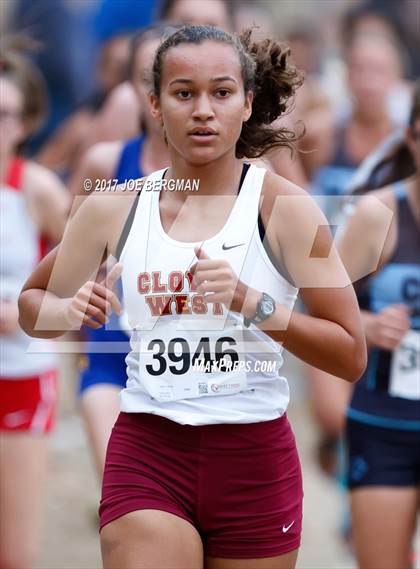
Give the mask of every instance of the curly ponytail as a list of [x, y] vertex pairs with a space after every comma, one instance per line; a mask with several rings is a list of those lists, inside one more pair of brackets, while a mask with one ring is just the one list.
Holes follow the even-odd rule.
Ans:
[[257, 42], [251, 41], [252, 29], [248, 29], [238, 36], [210, 26], [184, 26], [166, 39], [157, 50], [153, 67], [154, 94], [160, 97], [160, 86], [164, 55], [171, 48], [184, 43], [200, 44], [206, 41], [214, 41], [231, 45], [237, 51], [240, 62], [245, 94], [251, 90], [254, 95], [251, 118], [243, 125], [241, 133], [236, 145], [236, 158], [256, 158], [277, 147], [287, 147], [291, 149], [300, 136], [286, 128], [279, 128], [271, 124], [278, 118], [286, 113], [297, 89], [303, 82], [303, 76], [290, 61], [290, 49], [285, 45], [275, 40], [267, 39]]
[[286, 128], [276, 128], [270, 125], [278, 118], [286, 113], [297, 89], [303, 82], [303, 76], [290, 61], [290, 49], [287, 45], [268, 38], [258, 42], [253, 42], [251, 38], [252, 30], [248, 29], [240, 35], [239, 39], [245, 50], [255, 62], [255, 71], [253, 85], [254, 98], [251, 117], [243, 126], [240, 138], [237, 144], [236, 151], [238, 157], [256, 158], [276, 147], [287, 147], [293, 150], [293, 145], [300, 137]]

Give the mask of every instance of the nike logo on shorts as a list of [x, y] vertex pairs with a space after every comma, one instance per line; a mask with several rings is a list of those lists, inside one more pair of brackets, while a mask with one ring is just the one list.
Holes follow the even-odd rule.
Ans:
[[225, 250], [233, 249], [234, 248], [245, 245], [245, 243], [238, 244], [236, 245], [227, 246], [225, 242], [222, 246], [222, 249]]
[[294, 522], [293, 520], [288, 526], [283, 525], [282, 529], [283, 533], [285, 533], [293, 526]]

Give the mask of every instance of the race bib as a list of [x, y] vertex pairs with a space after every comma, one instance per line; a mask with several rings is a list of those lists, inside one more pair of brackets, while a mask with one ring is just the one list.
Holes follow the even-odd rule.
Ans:
[[415, 400], [420, 400], [420, 332], [410, 329], [404, 337], [398, 348], [394, 351], [391, 368], [391, 375], [389, 392], [391, 396]]
[[246, 364], [242, 347], [242, 330], [235, 327], [228, 327], [221, 331], [185, 330], [170, 327], [169, 329], [149, 332], [140, 338], [139, 371], [141, 383], [150, 395], [159, 401], [164, 402], [208, 396], [216, 396], [234, 394], [244, 390], [247, 386]]

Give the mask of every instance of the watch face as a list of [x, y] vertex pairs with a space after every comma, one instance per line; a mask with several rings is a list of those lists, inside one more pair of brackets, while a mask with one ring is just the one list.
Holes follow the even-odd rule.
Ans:
[[271, 316], [270, 315], [274, 313], [275, 308], [275, 304], [272, 298], [264, 295], [264, 298], [260, 301], [259, 306], [259, 311], [263, 317]]

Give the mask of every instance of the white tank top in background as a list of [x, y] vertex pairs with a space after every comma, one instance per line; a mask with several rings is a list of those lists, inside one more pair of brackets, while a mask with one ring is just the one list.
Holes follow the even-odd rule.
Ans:
[[[22, 287], [28, 277], [39, 261], [41, 256], [41, 237], [28, 211], [26, 200], [19, 183], [14, 186], [3, 184], [0, 188], [0, 298], [16, 302]], [[19, 328], [16, 333], [6, 336], [0, 336], [0, 377], [20, 379], [54, 369], [57, 364], [57, 359], [52, 341], [35, 339], [30, 337]], [[35, 341], [39, 343], [42, 353], [27, 353], [28, 345]]]
[[[196, 259], [193, 247], [201, 244], [176, 241], [166, 234], [161, 223], [159, 208], [159, 191], [143, 191], [139, 197], [132, 225], [120, 257], [123, 267], [122, 278], [125, 307], [131, 329], [131, 350], [126, 359], [128, 380], [126, 388], [121, 392], [121, 409], [125, 412], [145, 412], [159, 415], [182, 424], [249, 423], [276, 419], [285, 413], [289, 400], [288, 381], [278, 373], [283, 363], [281, 346], [256, 327], [244, 328], [242, 315], [228, 311], [219, 303], [204, 305], [203, 297], [193, 289], [189, 269]], [[292, 310], [298, 291], [281, 276], [270, 261], [261, 241], [258, 228], [258, 205], [266, 170], [251, 164], [225, 226], [216, 235], [202, 243], [203, 248], [210, 258], [227, 260], [241, 280], [255, 289], [266, 292]], [[224, 370], [206, 367], [205, 351], [211, 355], [206, 357], [218, 362], [223, 356], [227, 362], [237, 361], [235, 370], [232, 365]], [[150, 175], [147, 182], [150, 187], [164, 176], [164, 169]], [[193, 360], [205, 363], [199, 371]]]

